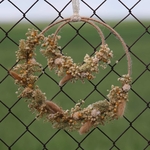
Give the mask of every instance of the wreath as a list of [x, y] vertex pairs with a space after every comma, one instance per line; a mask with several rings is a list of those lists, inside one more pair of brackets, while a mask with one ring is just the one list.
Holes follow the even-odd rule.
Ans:
[[[101, 39], [101, 43], [100, 50], [95, 52], [94, 55], [90, 56], [87, 53], [84, 58], [83, 63], [74, 63], [72, 58], [61, 53], [61, 48], [58, 44], [58, 40], [61, 38], [58, 34], [62, 27], [69, 23], [75, 21], [71, 18], [63, 19], [52, 24], [45, 28], [40, 34], [38, 30], [33, 29], [29, 29], [26, 34], [27, 38], [25, 41], [24, 39], [20, 40], [19, 49], [16, 53], [17, 61], [17, 65], [12, 68], [9, 72], [11, 76], [15, 79], [15, 83], [19, 86], [18, 91], [19, 97], [26, 98], [28, 103], [28, 107], [32, 110], [37, 112], [36, 118], [43, 117], [48, 121], [51, 122], [54, 128], [62, 129], [66, 129], [70, 131], [74, 130], [78, 130], [80, 134], [87, 133], [91, 128], [99, 125], [103, 125], [105, 122], [117, 119], [122, 116], [123, 116], [126, 104], [128, 100], [128, 91], [130, 90], [131, 78], [131, 61], [129, 53], [125, 43], [119, 34], [113, 29], [108, 25], [103, 22], [90, 18], [80, 17], [80, 21], [85, 22], [91, 25], [96, 29], [99, 34]], [[40, 89], [36, 82], [38, 79], [37, 73], [42, 73], [43, 68], [41, 64], [36, 60], [36, 53], [35, 51], [37, 46], [41, 45], [41, 52], [47, 59], [47, 64], [50, 70], [55, 70], [55, 73], [59, 76], [63, 76], [60, 82], [59, 81], [59, 86], [63, 86], [65, 84], [70, 80], [72, 81], [80, 79], [81, 80], [87, 79], [88, 80], [92, 80], [94, 77], [93, 73], [98, 73], [100, 65], [104, 70], [111, 62], [111, 58], [113, 58], [113, 53], [105, 42], [105, 38], [101, 30], [94, 22], [102, 25], [109, 29], [121, 42], [125, 51], [127, 58], [128, 72], [117, 79], [121, 82], [121, 86], [116, 86], [112, 85], [110, 90], [105, 100], [101, 100], [91, 104], [85, 108], [81, 107], [85, 100], [82, 100], [78, 103], [70, 110], [65, 110], [53, 102], [48, 100], [45, 94]], [[54, 33], [46, 37], [44, 33], [51, 28], [60, 23], [61, 23]]]

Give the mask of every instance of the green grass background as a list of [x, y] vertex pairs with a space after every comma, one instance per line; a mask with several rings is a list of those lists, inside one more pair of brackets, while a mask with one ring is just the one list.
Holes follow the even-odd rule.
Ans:
[[[103, 126], [99, 126], [93, 130], [93, 131], [89, 136], [85, 135], [79, 135], [76, 131], [67, 133], [63, 130], [57, 131], [59, 130], [51, 128], [51, 124], [42, 120], [37, 120], [33, 121], [35, 115], [30, 112], [24, 99], [18, 100], [16, 93], [17, 87], [14, 83], [13, 79], [9, 76], [7, 71], [0, 66], [0, 81], [4, 81], [0, 83], [0, 99], [2, 103], [0, 103], [0, 118], [1, 122], [0, 127], [0, 138], [4, 141], [0, 143], [0, 150], [4, 150], [8, 149], [6, 145], [10, 146], [12, 150], [40, 150], [44, 149], [42, 142], [46, 144], [45, 147], [49, 150], [79, 150], [83, 149], [88, 150], [109, 150], [113, 145], [111, 140], [116, 141], [115, 145], [122, 150], [143, 150], [148, 144], [148, 140], [150, 140], [150, 104], [148, 105], [150, 101], [150, 79], [149, 81], [150, 74], [145, 65], [150, 69], [148, 65], [150, 62], [150, 36], [143, 26], [148, 27], [150, 22], [146, 21], [142, 21], [143, 25], [132, 21], [130, 22], [123, 22], [116, 27], [115, 29], [124, 39], [128, 46], [130, 46], [132, 62], [132, 74], [133, 82], [132, 89], [129, 93], [129, 100], [125, 114], [125, 116], [129, 121], [133, 121], [131, 128], [128, 121], [124, 118], [108, 123]], [[73, 84], [69, 82], [63, 88], [63, 92], [61, 92], [56, 96], [55, 96], [60, 90], [59, 86], [52, 80], [43, 74], [37, 83], [44, 92], [45, 92], [48, 99], [52, 99], [64, 109], [69, 109], [75, 105], [64, 93], [67, 93], [74, 101], [78, 102], [79, 99], [85, 99], [86, 101], [85, 106], [96, 101], [105, 99], [104, 97], [97, 92], [89, 81], [85, 81], [84, 85], [80, 80]], [[3, 39], [6, 33], [1, 30], [0, 33], [0, 40], [3, 40], [0, 44], [0, 62], [5, 68], [10, 69], [16, 62], [15, 52], [19, 47], [13, 43], [11, 39], [18, 44], [18, 41], [25, 38], [25, 34], [28, 28], [33, 28], [34, 26], [30, 24], [23, 24], [21, 23], [13, 27], [13, 23], [8, 24], [1, 24], [1, 26], [8, 34], [8, 38]], [[76, 32], [71, 26], [67, 25], [60, 31], [61, 39], [58, 43], [64, 48], [62, 52], [73, 57], [75, 62], [81, 62], [86, 53], [91, 54], [93, 53], [93, 48], [89, 45], [78, 35], [72, 42], [65, 46], [70, 39], [75, 36]], [[111, 84], [120, 85], [117, 81], [118, 76], [112, 71], [105, 79], [104, 77], [111, 69], [108, 65], [108, 68], [104, 70], [100, 69], [100, 72], [97, 74], [95, 79], [91, 81], [94, 84], [98, 84], [96, 89], [105, 95], [107, 95], [107, 89], [110, 89]], [[86, 39], [96, 48], [100, 42], [100, 39], [96, 31], [89, 25], [84, 25], [79, 32]], [[106, 41], [114, 52], [114, 57], [112, 61], [112, 66], [124, 53], [122, 47], [118, 39], [112, 34]], [[125, 56], [114, 68], [120, 75], [127, 73], [127, 64]], [[44, 66], [46, 66], [46, 60], [39, 52], [39, 48], [37, 48], [37, 60]], [[59, 82], [60, 78], [56, 76], [54, 72], [46, 69], [46, 73]], [[105, 27], [100, 26], [106, 37], [109, 33], [109, 32]], [[42, 30], [48, 23], [43, 24], [35, 24]], [[73, 26], [78, 29], [83, 23], [74, 23]], [[117, 22], [107, 22], [113, 27]], [[47, 35], [53, 33], [54, 29], [45, 34]], [[141, 62], [135, 57], [137, 56], [143, 62]], [[79, 142], [82, 148], [79, 147], [77, 142]], [[109, 136], [109, 138], [103, 134], [103, 132]], [[33, 134], [40, 140], [38, 140], [31, 134]], [[116, 150], [118, 148], [113, 147], [112, 150]], [[141, 39], [137, 40], [140, 35]], [[70, 138], [69, 134], [73, 137], [74, 138]], [[146, 30], [150, 32], [150, 28]], [[139, 77], [140, 73], [143, 75]], [[103, 82], [100, 80], [104, 78]], [[23, 122], [21, 123], [18, 119], [19, 119]], [[146, 150], [150, 149], [149, 146]]]

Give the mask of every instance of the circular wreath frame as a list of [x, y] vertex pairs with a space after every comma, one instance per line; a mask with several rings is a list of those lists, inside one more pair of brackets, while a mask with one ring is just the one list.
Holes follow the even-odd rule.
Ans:
[[[101, 39], [101, 43], [100, 50], [95, 52], [91, 58], [88, 54], [85, 55], [84, 60], [82, 64], [76, 64], [70, 56], [66, 56], [62, 54], [58, 45], [58, 41], [60, 37], [58, 33], [62, 27], [70, 22], [74, 22], [74, 18], [68, 18], [55, 22], [47, 27], [39, 34], [37, 30], [29, 29], [27, 33], [27, 40], [20, 40], [19, 49], [16, 53], [17, 59], [18, 64], [9, 71], [10, 75], [15, 79], [15, 83], [19, 85], [18, 91], [19, 97], [26, 98], [28, 103], [29, 103], [28, 107], [32, 110], [37, 112], [37, 118], [45, 116], [46, 120], [51, 122], [54, 128], [62, 129], [75, 130], [79, 130], [79, 134], [87, 133], [91, 127], [95, 127], [98, 125], [103, 125], [105, 122], [117, 119], [122, 116], [123, 116], [126, 104], [128, 100], [128, 91], [130, 90], [131, 78], [131, 61], [127, 46], [121, 36], [113, 29], [105, 23], [91, 18], [80, 17], [79, 21], [85, 22], [91, 25], [96, 29], [99, 34]], [[112, 61], [109, 60], [113, 57], [113, 53], [105, 42], [105, 38], [100, 28], [96, 24], [92, 23], [95, 22], [104, 26], [110, 30], [120, 41], [125, 51], [127, 58], [128, 72], [117, 79], [121, 82], [121, 87], [112, 85], [111, 89], [107, 96], [108, 98], [102, 101], [102, 100], [96, 102], [91, 104], [85, 108], [82, 108], [83, 100], [75, 105], [71, 110], [64, 110], [54, 102], [48, 100], [44, 93], [40, 89], [35, 83], [39, 77], [37, 73], [42, 73], [42, 65], [37, 62], [35, 50], [36, 50], [36, 46], [41, 45], [41, 53], [47, 58], [48, 66], [50, 70], [54, 69], [57, 75], [63, 77], [59, 83], [59, 86], [62, 86], [70, 80], [76, 80], [80, 79], [82, 80], [85, 78], [89, 80], [93, 79], [94, 77], [93, 73], [97, 73], [99, 70], [99, 65], [105, 69], [107, 65]], [[44, 34], [47, 30], [60, 23], [62, 23], [52, 35], [45, 37]]]

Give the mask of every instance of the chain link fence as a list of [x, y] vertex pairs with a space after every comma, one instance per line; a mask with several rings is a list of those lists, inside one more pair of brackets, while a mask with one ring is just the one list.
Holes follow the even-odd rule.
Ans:
[[[150, 73], [150, 58], [149, 60], [150, 52], [150, 21], [144, 21], [134, 14], [134, 9], [140, 6], [140, 3], [147, 3], [149, 6], [149, 2], [145, 0], [141, 0], [133, 2], [132, 6], [128, 6], [125, 1], [118, 0], [119, 7], [126, 10], [126, 15], [121, 19], [113, 21], [111, 24], [114, 29], [118, 30], [125, 40], [129, 49], [133, 62], [133, 78], [132, 87], [129, 98], [130, 100], [127, 107], [127, 111], [122, 119], [107, 124], [93, 129], [88, 134], [81, 136], [74, 132], [68, 132], [65, 130], [60, 130], [52, 129], [50, 123], [43, 123], [43, 120], [37, 121], [28, 109], [25, 102], [21, 98], [17, 99], [15, 92], [17, 89], [13, 82], [13, 80], [7, 71], [16, 65], [15, 58], [15, 52], [17, 49], [19, 39], [24, 38], [24, 35], [28, 27], [34, 27], [41, 31], [43, 29], [44, 25], [33, 21], [32, 19], [28, 18], [28, 14], [38, 5], [39, 0], [33, 2], [26, 11], [23, 11], [15, 1], [8, 0], [7, 4], [17, 10], [21, 17], [14, 23], [0, 23], [0, 92], [0, 108], [1, 112], [0, 117], [1, 122], [0, 127], [0, 149], [3, 150], [7, 149], [11, 150], [24, 149], [48, 150], [52, 149], [63, 150], [69, 149], [70, 150], [97, 150], [101, 149], [122, 150], [150, 150], [150, 131], [149, 129], [150, 121], [149, 117], [150, 113], [150, 104], [149, 87], [150, 83], [149, 79]], [[83, 98], [89, 103], [93, 103], [87, 99], [92, 99], [92, 96], [95, 92], [95, 97], [100, 97], [105, 98], [105, 93], [101, 90], [103, 85], [107, 83], [110, 78], [114, 74], [115, 77], [121, 74], [120, 70], [111, 65], [101, 78], [97, 76], [96, 81], [87, 81], [83, 86], [84, 95], [82, 94], [82, 90], [77, 88], [82, 83], [77, 83], [76, 88], [73, 88], [74, 84], [67, 87], [67, 85], [62, 88], [59, 88], [58, 83], [58, 78], [48, 71], [46, 64], [43, 60], [44, 68], [44, 74], [40, 77], [38, 81], [42, 88], [42, 89], [47, 91], [47, 93], [52, 92], [51, 99], [63, 99], [63, 102], [57, 102], [60, 103], [68, 103], [63, 105], [65, 108], [73, 106], [78, 96]], [[81, 32], [84, 28], [86, 24], [81, 22], [77, 28], [71, 24], [69, 26], [75, 33], [73, 37], [69, 36], [68, 40], [62, 42], [66, 43], [62, 46], [62, 50], [70, 46], [77, 36], [95, 51], [100, 43], [98, 43], [95, 47], [87, 37], [81, 34]], [[71, 0], [63, 4], [62, 9], [57, 9], [50, 0], [45, 0], [41, 3], [54, 10], [57, 15], [49, 22], [52, 23], [61, 18], [63, 18], [63, 12], [67, 9], [71, 7]], [[85, 0], [81, 0], [81, 3], [87, 7], [91, 13], [90, 17], [94, 17], [102, 21], [107, 22], [107, 20], [103, 19], [99, 14], [99, 12], [108, 1], [106, 0], [100, 1], [98, 6], [94, 7], [90, 6]], [[124, 52], [117, 56], [119, 61], [124, 60]], [[107, 31], [106, 36], [107, 40], [111, 39], [112, 34]], [[21, 24], [22, 20], [26, 20], [27, 25], [25, 27]], [[70, 91], [72, 90], [77, 90], [78, 94], [73, 95]], [[3, 4], [7, 1], [3, 0], [0, 3], [0, 7], [3, 7]], [[132, 17], [132, 21], [125, 21], [130, 17]], [[124, 31], [123, 33], [121, 26], [124, 26]], [[41, 80], [45, 80], [47, 85]], [[1, 15], [4, 13], [0, 11]], [[105, 32], [104, 28], [101, 29]]]

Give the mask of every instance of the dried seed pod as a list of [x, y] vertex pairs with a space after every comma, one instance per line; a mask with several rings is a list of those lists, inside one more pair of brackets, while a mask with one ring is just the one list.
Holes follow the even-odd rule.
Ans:
[[59, 85], [60, 86], [62, 86], [74, 77], [70, 74], [67, 74], [60, 80]]
[[21, 81], [22, 79], [18, 74], [13, 71], [9, 71], [9, 74], [16, 80]]
[[91, 121], [87, 121], [87, 123], [86, 121], [84, 125], [83, 123], [83, 127], [82, 125], [80, 129], [79, 128], [79, 133], [82, 134], [87, 133], [89, 131], [93, 124]]
[[46, 107], [53, 113], [57, 113], [58, 112], [62, 114], [63, 112], [63, 111], [58, 105], [51, 101], [45, 101]]
[[122, 100], [124, 101], [120, 101], [122, 102], [118, 104], [117, 112], [116, 113], [118, 117], [122, 117], [124, 114], [126, 105], [126, 101]]

